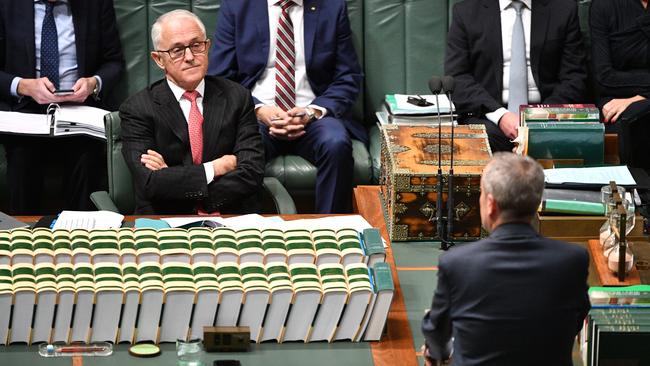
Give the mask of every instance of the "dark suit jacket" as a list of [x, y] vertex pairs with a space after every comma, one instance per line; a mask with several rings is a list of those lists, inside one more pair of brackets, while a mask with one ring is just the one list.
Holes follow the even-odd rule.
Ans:
[[[359, 93], [362, 76], [361, 71], [353, 45], [345, 0], [304, 0], [304, 33], [306, 72], [311, 87], [316, 97], [311, 103], [326, 108], [333, 117], [346, 120], [346, 126], [353, 136], [364, 141], [368, 140], [363, 127], [350, 119], [350, 111]], [[223, 76], [251, 89], [263, 74], [268, 60], [269, 48], [269, 25], [267, 0], [223, 0], [221, 4], [214, 40], [214, 46], [210, 56], [209, 74]]]
[[[203, 137], [203, 163], [231, 153], [237, 157], [237, 168], [207, 184], [203, 165], [193, 165], [190, 147], [187, 122], [179, 105], [165, 79], [159, 81], [128, 99], [120, 106], [121, 127], [123, 142], [123, 154], [134, 178], [137, 214], [195, 213], [197, 201], [202, 201], [205, 211], [239, 212], [241, 201], [254, 196], [261, 186], [264, 172], [264, 159], [262, 142], [254, 112], [252, 99], [248, 90], [233, 82], [221, 78], [209, 76], [205, 77]], [[163, 156], [168, 167], [158, 171], [150, 171], [140, 161], [140, 157], [148, 149], [153, 149]]]
[[[112, 0], [69, 0], [74, 23], [79, 77], [101, 76], [102, 82], [101, 98], [107, 94], [115, 85], [124, 69], [124, 63]], [[38, 105], [30, 98], [19, 99], [11, 96], [10, 87], [13, 77], [35, 78], [34, 0], [0, 0], [0, 97], [1, 109], [19, 111], [25, 109], [39, 109]], [[98, 105], [93, 98], [89, 97], [86, 104]]]
[[453, 365], [513, 366], [518, 365], [572, 365], [571, 352], [574, 339], [589, 308], [587, 277], [589, 260], [586, 250], [578, 246], [541, 237], [527, 224], [512, 223], [499, 226], [484, 240], [454, 248], [440, 257], [437, 285], [431, 310], [423, 319], [422, 329], [432, 357], [445, 360], [449, 355], [450, 338], [454, 337]]
[[[455, 80], [454, 102], [461, 114], [479, 117], [502, 107], [503, 73], [503, 54], [499, 0], [464, 0], [454, 6], [452, 20], [448, 35], [445, 64], [445, 73], [454, 76]], [[586, 87], [586, 64], [575, 1], [559, 0], [532, 0], [530, 53], [532, 73], [544, 104], [573, 103], [584, 102]]]

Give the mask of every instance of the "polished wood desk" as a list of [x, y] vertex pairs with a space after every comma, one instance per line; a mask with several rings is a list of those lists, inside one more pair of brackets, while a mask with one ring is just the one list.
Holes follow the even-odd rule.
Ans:
[[[588, 245], [589, 239], [597, 239], [599, 230], [605, 219], [599, 216], [564, 216], [538, 215], [534, 223], [541, 235], [551, 238], [579, 244], [590, 250], [591, 259], [589, 284], [594, 285], [627, 285], [632, 283], [650, 283], [650, 270], [638, 270], [638, 282], [635, 272], [635, 280], [619, 283], [604, 263], [603, 256]], [[383, 211], [379, 199], [380, 186], [358, 186], [355, 190], [355, 210], [363, 215], [368, 221], [371, 217], [375, 222], [383, 218]], [[635, 259], [650, 260], [650, 244], [647, 237], [643, 232], [643, 218], [637, 215], [634, 228], [627, 237], [635, 243], [633, 250], [635, 254]]]

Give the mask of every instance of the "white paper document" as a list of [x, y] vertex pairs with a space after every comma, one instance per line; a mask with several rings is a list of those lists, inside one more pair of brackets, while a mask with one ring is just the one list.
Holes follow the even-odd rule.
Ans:
[[37, 114], [14, 112], [4, 112], [0, 111], [0, 132], [4, 132], [22, 134], [39, 134], [48, 135], [50, 132], [50, 116], [43, 114]]
[[436, 105], [438, 103], [441, 113], [449, 113], [451, 106], [450, 102], [446, 95], [442, 94], [438, 95], [437, 101], [435, 95], [418, 95], [426, 100], [433, 105], [427, 106], [417, 106], [408, 102], [408, 98], [415, 95], [394, 94], [397, 107], [400, 113], [408, 114], [412, 113], [423, 114], [435, 114], [439, 111]]
[[103, 211], [62, 211], [59, 215], [52, 229], [65, 229], [69, 230], [78, 229], [84, 229], [88, 230], [93, 229], [107, 229], [120, 228], [124, 217], [123, 215], [109, 211], [101, 210]]
[[626, 166], [605, 166], [607, 167], [584, 168], [566, 168], [544, 169], [546, 183], [555, 184], [569, 183], [590, 184], [600, 184], [605, 185], [614, 180], [618, 185], [635, 185], [636, 183], [629, 170]]

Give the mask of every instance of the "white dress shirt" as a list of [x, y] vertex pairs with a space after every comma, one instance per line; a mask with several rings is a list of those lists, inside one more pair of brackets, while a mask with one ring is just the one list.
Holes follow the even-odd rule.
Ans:
[[[511, 48], [513, 28], [516, 17], [516, 10], [510, 6], [513, 0], [499, 0], [501, 23], [501, 30], [503, 53], [503, 79], [502, 104], [507, 105], [509, 97], [509, 84], [511, 55]], [[535, 82], [532, 72], [530, 57], [531, 17], [532, 0], [520, 0], [525, 5], [522, 9], [522, 17], [526, 46], [528, 94], [528, 99], [529, 103], [537, 103], [541, 102], [541, 96]], [[487, 119], [497, 124], [502, 116], [509, 111], [505, 108], [500, 108], [495, 111], [486, 114]]]
[[[187, 99], [182, 96], [187, 91], [181, 88], [168, 79], [167, 78], [167, 82], [175, 98], [179, 103], [181, 109], [186, 121], [189, 126], [189, 118], [191, 106], [191, 102]], [[199, 84], [195, 90], [199, 93], [199, 95], [196, 100], [199, 111], [203, 116], [203, 97], [205, 89], [205, 82], [203, 79]], [[214, 178], [214, 170], [212, 162], [207, 162], [203, 164], [205, 172], [206, 180], [208, 184], [212, 182]]]
[[[59, 4], [53, 8], [53, 16], [57, 30], [59, 55], [59, 90], [71, 89], [78, 80], [78, 69], [75, 30], [70, 5], [68, 0], [57, 0], [63, 4]], [[42, 25], [46, 10], [45, 0], [34, 0], [34, 16], [35, 56], [36, 78], [40, 78], [41, 52], [41, 45]], [[11, 89], [11, 95], [18, 97], [17, 88], [21, 77], [16, 77], [12, 80]], [[101, 78], [95, 74], [98, 84], [98, 91], [101, 90], [102, 82]]]
[[[294, 30], [295, 64], [294, 68], [295, 72], [296, 91], [296, 96], [295, 105], [299, 107], [309, 107], [320, 110], [323, 117], [328, 111], [324, 108], [310, 103], [316, 98], [307, 78], [305, 55], [304, 28], [303, 11], [304, 11], [303, 0], [292, 0], [296, 4], [288, 9], [289, 16], [293, 24]], [[278, 22], [281, 14], [281, 7], [275, 4], [280, 0], [267, 0], [268, 5], [269, 23], [269, 52], [265, 71], [252, 89], [252, 95], [262, 103], [255, 106], [257, 108], [263, 105], [276, 105], [275, 100], [276, 80], [275, 76], [276, 70], [275, 64], [276, 58], [276, 43]]]

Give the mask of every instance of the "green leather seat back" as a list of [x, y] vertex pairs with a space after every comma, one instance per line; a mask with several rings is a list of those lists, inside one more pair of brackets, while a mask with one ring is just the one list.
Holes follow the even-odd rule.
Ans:
[[109, 196], [118, 208], [120, 213], [130, 213], [134, 212], [135, 206], [133, 186], [131, 173], [122, 154], [121, 122], [118, 112], [113, 112], [105, 116], [105, 124], [107, 140], [107, 152], [108, 180]]

